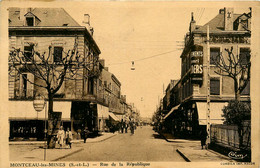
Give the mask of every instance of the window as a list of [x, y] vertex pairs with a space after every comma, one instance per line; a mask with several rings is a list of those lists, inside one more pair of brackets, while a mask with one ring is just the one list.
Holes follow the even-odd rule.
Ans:
[[33, 49], [33, 45], [29, 45], [31, 46], [24, 46], [24, 53], [25, 61], [30, 62], [28, 61], [32, 61], [33, 55], [32, 53]]
[[220, 95], [220, 82], [219, 78], [211, 78], [210, 81], [210, 94], [213, 95]]
[[21, 86], [22, 84], [21, 88], [21, 92], [22, 96], [21, 94], [22, 97], [27, 97], [27, 74], [22, 74], [22, 78], [21, 81], [22, 79]]
[[219, 58], [220, 52], [220, 48], [210, 48], [210, 64], [215, 64], [217, 62], [218, 63], [220, 59], [219, 60], [220, 56]]
[[61, 47], [54, 47], [54, 55], [53, 53], [54, 57], [54, 62], [61, 62], [62, 58], [62, 56], [63, 48]]
[[32, 17], [28, 17], [27, 16], [26, 21], [27, 26], [34, 26], [34, 18]]
[[239, 61], [240, 61], [242, 65], [246, 65], [250, 60], [250, 49], [248, 48], [240, 48], [240, 50]]
[[248, 27], [248, 20], [246, 18], [245, 20], [241, 19], [240, 23], [243, 29], [246, 30]]
[[250, 81], [249, 81], [246, 86], [241, 93], [241, 95], [249, 95], [250, 93]]

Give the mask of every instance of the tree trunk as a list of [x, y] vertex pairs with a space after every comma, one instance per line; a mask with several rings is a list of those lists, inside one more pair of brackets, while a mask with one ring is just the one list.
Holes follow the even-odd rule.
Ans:
[[53, 123], [53, 94], [48, 89], [49, 94], [48, 92], [48, 126], [47, 141], [48, 148], [55, 148], [55, 134], [54, 136], [55, 127]]
[[234, 78], [234, 86], [235, 96], [235, 100], [240, 101], [240, 92], [238, 88], [238, 82], [236, 78]]

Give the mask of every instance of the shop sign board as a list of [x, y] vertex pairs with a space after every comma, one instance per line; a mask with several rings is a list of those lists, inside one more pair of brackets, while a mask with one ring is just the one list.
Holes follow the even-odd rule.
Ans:
[[203, 51], [193, 51], [190, 53], [191, 59], [191, 79], [193, 83], [198, 83], [202, 82], [203, 78]]

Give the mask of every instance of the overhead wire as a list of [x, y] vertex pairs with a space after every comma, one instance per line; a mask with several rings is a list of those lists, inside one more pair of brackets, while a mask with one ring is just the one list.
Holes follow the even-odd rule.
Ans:
[[111, 66], [112, 65], [116, 65], [128, 63], [132, 62], [136, 62], [148, 59], [160, 56], [170, 53], [178, 51], [178, 49], [174, 49], [176, 50], [173, 50], [166, 52], [158, 54], [143, 58], [130, 61], [121, 62], [117, 63], [107, 64]]
[[198, 19], [197, 25], [199, 23], [200, 21], [200, 20], [202, 17], [205, 10], [205, 8], [203, 8], [200, 16]]

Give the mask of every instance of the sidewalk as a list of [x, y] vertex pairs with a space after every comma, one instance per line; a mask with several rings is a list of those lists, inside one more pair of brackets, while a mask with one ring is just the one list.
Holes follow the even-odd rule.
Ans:
[[[43, 147], [45, 143], [44, 141], [11, 141], [13, 142], [9, 142], [9, 160], [12, 161], [44, 161], [44, 151], [45, 149]], [[72, 143], [72, 147], [71, 149], [67, 148], [57, 149], [46, 149], [46, 161], [55, 161], [81, 151], [84, 150], [84, 145], [83, 140], [73, 140]], [[117, 133], [113, 134], [114, 133], [102, 133], [102, 135], [94, 138], [88, 138], [85, 143], [95, 143], [103, 141], [108, 139], [116, 135], [117, 135]]]
[[237, 162], [226, 156], [209, 149], [208, 150], [204, 149], [201, 149], [201, 144], [199, 140], [194, 140], [178, 139], [174, 139], [173, 137], [166, 134], [161, 134], [167, 141], [168, 142], [172, 143], [176, 143], [177, 149], [176, 151], [188, 162]]

